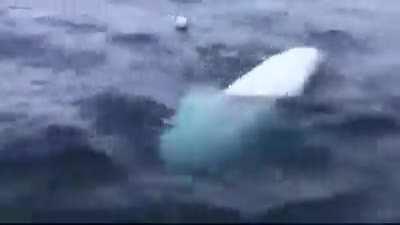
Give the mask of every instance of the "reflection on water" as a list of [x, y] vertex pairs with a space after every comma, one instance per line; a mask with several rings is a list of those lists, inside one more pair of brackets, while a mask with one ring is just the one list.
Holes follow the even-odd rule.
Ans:
[[68, 17], [72, 16], [85, 15], [99, 15], [106, 16], [109, 5], [109, 1], [105, 0], [87, 0], [83, 1], [77, 0], [38, 0], [40, 1], [32, 0], [2, 0], [0, 3], [0, 7], [6, 7], [17, 10], [41, 10], [50, 12], [56, 14], [60, 14]]

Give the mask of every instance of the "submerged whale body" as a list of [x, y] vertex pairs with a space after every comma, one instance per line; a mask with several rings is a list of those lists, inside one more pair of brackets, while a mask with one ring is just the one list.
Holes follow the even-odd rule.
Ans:
[[191, 92], [182, 99], [176, 115], [172, 119], [173, 127], [161, 135], [161, 156], [169, 168], [176, 170], [190, 171], [197, 170], [217, 171], [226, 168], [225, 165], [234, 165], [237, 160], [241, 160], [247, 156], [266, 152], [271, 155], [286, 151], [294, 146], [299, 145], [301, 141], [301, 133], [291, 128], [292, 124], [283, 120], [274, 108], [274, 98], [300, 95], [307, 81], [316, 70], [321, 60], [321, 55], [316, 48], [301, 47], [288, 50], [271, 57], [235, 81], [227, 88], [223, 90], [203, 89]]

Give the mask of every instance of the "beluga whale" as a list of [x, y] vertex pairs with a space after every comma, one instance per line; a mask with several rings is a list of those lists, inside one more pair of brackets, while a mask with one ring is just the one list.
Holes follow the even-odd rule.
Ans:
[[277, 97], [286, 96], [295, 96], [301, 94], [305, 85], [305, 84], [314, 73], [323, 58], [318, 49], [310, 47], [299, 47], [297, 48], [293, 48], [272, 56], [235, 81], [224, 90], [225, 93], [229, 95], [250, 96], [273, 96]]
[[[173, 170], [186, 172], [202, 170], [211, 171], [222, 171], [229, 165], [241, 165], [241, 163], [231, 163], [246, 158], [250, 155], [260, 155], [267, 157], [287, 151], [301, 141], [300, 135], [295, 132], [282, 132], [282, 126], [286, 126], [275, 109], [275, 102], [264, 99], [276, 99], [301, 95], [308, 81], [317, 70], [323, 60], [323, 55], [318, 49], [308, 46], [292, 48], [271, 56], [233, 82], [224, 89], [206, 88], [200, 88], [192, 91], [183, 97], [172, 120], [172, 127], [164, 132], [161, 136], [160, 151], [161, 158], [165, 161], [167, 167]], [[279, 135], [275, 131], [279, 130]]]

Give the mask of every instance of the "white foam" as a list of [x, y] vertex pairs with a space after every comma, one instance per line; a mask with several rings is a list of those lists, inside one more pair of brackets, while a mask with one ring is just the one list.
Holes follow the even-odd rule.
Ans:
[[270, 96], [274, 97], [287, 96], [295, 96], [301, 94], [305, 84], [309, 78], [315, 71], [322, 59], [322, 54], [317, 49], [309, 47], [297, 47], [272, 56], [232, 83], [229, 87], [224, 90], [225, 93], [230, 95], [249, 96]]

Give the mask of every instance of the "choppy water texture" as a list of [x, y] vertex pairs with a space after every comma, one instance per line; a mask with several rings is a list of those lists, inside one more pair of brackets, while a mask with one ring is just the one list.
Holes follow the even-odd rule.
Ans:
[[[84, 0], [1, 0], [0, 5], [0, 183], [0, 221], [105, 221], [109, 222], [148, 221], [181, 222], [199, 221], [330, 222], [387, 222], [400, 220], [398, 197], [400, 188], [399, 161], [399, 106], [400, 31], [396, 22], [400, 19], [400, 3], [395, 0], [386, 0], [384, 4], [379, 0], [331, 1], [327, 0], [277, 1], [261, 0], [247, 1], [213, 0]], [[313, 46], [326, 53], [323, 64], [307, 84], [303, 95], [275, 100], [272, 111], [270, 99], [247, 100], [223, 97], [216, 93], [271, 55], [296, 46]], [[190, 25], [186, 32], [176, 31], [173, 17], [178, 14], [188, 16]], [[186, 142], [170, 156], [160, 150], [171, 141], [185, 138]], [[181, 124], [180, 132], [171, 133], [178, 119], [191, 122]], [[177, 163], [177, 168], [168, 166], [171, 159]], [[236, 153], [226, 159], [226, 151]], [[238, 127], [242, 132], [230, 133]], [[190, 160], [190, 169], [184, 164]], [[184, 148], [191, 148], [190, 154]]]

